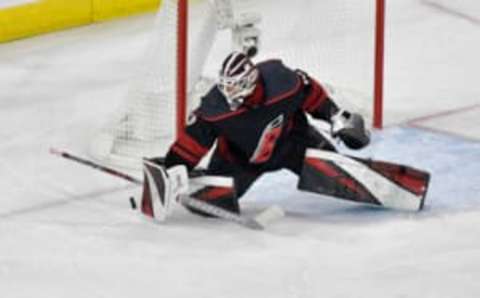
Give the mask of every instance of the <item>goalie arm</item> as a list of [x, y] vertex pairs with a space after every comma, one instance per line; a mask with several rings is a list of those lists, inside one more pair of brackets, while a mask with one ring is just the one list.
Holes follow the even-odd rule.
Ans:
[[194, 114], [189, 116], [189, 123], [185, 129], [177, 138], [170, 148], [166, 155], [164, 162], [164, 166], [167, 168], [177, 165], [185, 165], [189, 172], [193, 169], [208, 152], [213, 145], [217, 137], [217, 135], [214, 129], [210, 124]]
[[304, 102], [303, 107], [304, 111], [316, 119], [323, 120], [331, 124], [331, 133], [332, 137], [338, 137], [344, 142], [346, 146], [352, 149], [360, 149], [368, 145], [370, 141], [370, 132], [366, 129], [363, 117], [360, 114], [349, 112], [340, 108], [328, 95], [325, 89], [316, 81], [303, 72], [297, 71], [307, 91], [307, 95]]

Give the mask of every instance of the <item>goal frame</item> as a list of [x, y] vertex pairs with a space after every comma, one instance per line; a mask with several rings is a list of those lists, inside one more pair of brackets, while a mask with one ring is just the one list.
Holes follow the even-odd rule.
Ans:
[[[187, 88], [188, 82], [188, 15], [189, 0], [178, 0], [177, 12], [178, 16], [178, 21], [177, 28], [178, 32], [177, 49], [177, 70], [176, 99], [176, 135], [178, 136], [184, 129], [186, 124], [188, 92]], [[373, 127], [377, 129], [383, 129], [383, 123], [384, 78], [385, 42], [386, 6], [386, 0], [376, 0], [375, 27], [375, 36], [374, 40], [375, 44], [374, 62], [373, 69], [374, 67], [373, 106]]]
[[385, 40], [386, 0], [376, 0], [376, 9], [375, 32], [375, 49], [374, 68], [375, 66], [374, 75], [374, 88], [373, 127], [379, 129], [383, 129], [383, 112], [384, 82]]

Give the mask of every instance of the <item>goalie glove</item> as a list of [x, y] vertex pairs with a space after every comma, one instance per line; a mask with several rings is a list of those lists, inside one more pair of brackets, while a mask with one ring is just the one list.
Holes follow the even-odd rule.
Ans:
[[370, 140], [370, 133], [365, 127], [364, 119], [361, 115], [343, 110], [341, 110], [331, 117], [331, 121], [332, 125], [331, 130], [331, 135], [334, 137], [339, 137], [348, 148], [357, 150], [363, 148], [369, 144]]
[[189, 179], [186, 167], [182, 165], [175, 166], [166, 170], [163, 166], [159, 165], [151, 160], [145, 159], [143, 163], [144, 182], [143, 187], [141, 205], [141, 210], [143, 214], [161, 221], [164, 221], [171, 213], [173, 209], [173, 204], [177, 199], [179, 195], [184, 194], [188, 192], [188, 183]]

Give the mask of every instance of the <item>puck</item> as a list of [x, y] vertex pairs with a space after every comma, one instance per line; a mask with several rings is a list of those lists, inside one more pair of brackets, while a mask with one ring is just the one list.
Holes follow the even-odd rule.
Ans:
[[133, 210], [137, 209], [136, 201], [135, 201], [134, 197], [131, 197], [129, 198], [131, 207]]

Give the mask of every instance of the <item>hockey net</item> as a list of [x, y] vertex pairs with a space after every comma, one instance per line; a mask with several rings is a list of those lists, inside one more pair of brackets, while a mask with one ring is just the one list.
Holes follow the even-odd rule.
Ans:
[[[261, 18], [260, 23], [255, 25], [261, 31], [258, 55], [254, 57], [254, 61], [280, 57], [288, 67], [301, 69], [328, 86], [332, 96], [342, 107], [362, 113], [369, 122], [380, 124], [378, 112], [374, 117], [374, 89], [378, 93], [376, 100], [380, 100], [382, 78], [381, 74], [382, 54], [376, 29], [383, 0], [231, 0], [163, 0], [151, 32], [151, 39], [140, 74], [134, 80], [122, 106], [92, 141], [90, 151], [94, 157], [105, 162], [131, 167], [139, 166], [141, 157], [163, 156], [174, 139], [177, 129], [181, 129], [185, 121], [184, 117], [198, 105], [201, 96], [213, 85], [222, 61], [235, 46], [232, 42], [231, 22], [253, 13]], [[188, 37], [188, 47], [184, 42], [185, 31]], [[187, 5], [187, 16], [182, 5]]]

